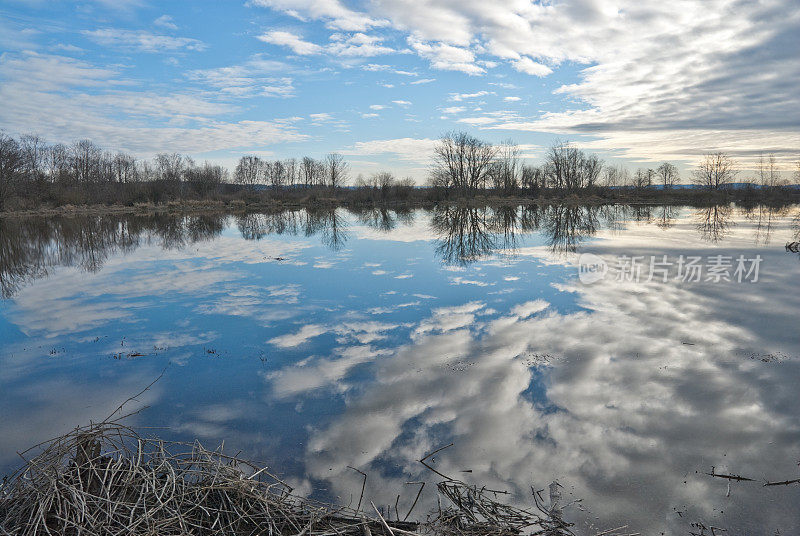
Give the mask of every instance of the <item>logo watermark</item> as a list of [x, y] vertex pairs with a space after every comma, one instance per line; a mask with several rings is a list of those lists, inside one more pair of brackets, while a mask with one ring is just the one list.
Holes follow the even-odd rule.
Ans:
[[619, 282], [648, 282], [655, 281], [666, 282], [670, 281], [723, 283], [727, 282], [754, 283], [758, 282], [760, 265], [763, 260], [760, 255], [750, 258], [743, 255], [733, 256], [720, 255], [696, 256], [681, 255], [676, 257], [670, 257], [666, 255], [640, 256], [619, 255], [609, 261], [595, 254], [585, 253], [580, 255], [578, 262], [578, 270], [579, 280], [585, 284], [592, 284], [604, 279], [608, 276]]
[[579, 278], [582, 283], [587, 284], [591, 284], [604, 279], [608, 270], [608, 265], [604, 259], [597, 255], [589, 253], [582, 253], [579, 258]]

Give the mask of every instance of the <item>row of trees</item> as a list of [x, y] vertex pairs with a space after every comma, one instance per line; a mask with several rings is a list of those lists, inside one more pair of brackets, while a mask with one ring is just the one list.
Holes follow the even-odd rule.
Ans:
[[[585, 152], [568, 142], [558, 141], [548, 148], [543, 164], [537, 165], [522, 164], [519, 146], [510, 140], [494, 145], [463, 132], [453, 132], [444, 135], [434, 149], [434, 160], [429, 183], [433, 186], [465, 192], [490, 188], [508, 193], [520, 190], [530, 191], [548, 188], [557, 190], [572, 191], [601, 187], [672, 188], [680, 182], [678, 167], [665, 161], [655, 168], [639, 168], [632, 173], [622, 165], [606, 165], [597, 155]], [[725, 152], [706, 154], [691, 176], [691, 181], [698, 186], [708, 189], [722, 189], [734, 182], [738, 174], [736, 162]], [[756, 182], [763, 187], [781, 187], [789, 182], [778, 172], [774, 155], [762, 156], [758, 162]], [[800, 161], [794, 178], [800, 182]]]
[[220, 190], [221, 185], [232, 182], [249, 188], [257, 185], [280, 186], [338, 187], [344, 185], [348, 179], [349, 167], [340, 154], [332, 153], [321, 160], [309, 158], [268, 161], [255, 156], [245, 156], [241, 158], [232, 177], [224, 167], [208, 162], [199, 163], [187, 156], [176, 153], [158, 153], [151, 159], [138, 159], [124, 152], [109, 152], [87, 139], [68, 144], [48, 144], [38, 135], [24, 135], [16, 139], [0, 132], [0, 208], [13, 196], [32, 200], [63, 199], [62, 192], [84, 192], [78, 196], [68, 197], [76, 202], [96, 202], [101, 198], [91, 193], [115, 190], [107, 185], [131, 185], [122, 189], [142, 192], [139, 201], [162, 201], [190, 194], [201, 197]]
[[[147, 198], [153, 200], [163, 199], [161, 191], [173, 196], [191, 191], [201, 195], [217, 190], [221, 184], [231, 182], [254, 190], [257, 186], [338, 188], [348, 183], [350, 172], [349, 165], [339, 153], [331, 153], [322, 159], [307, 157], [271, 161], [252, 155], [242, 156], [231, 177], [222, 166], [206, 162], [199, 164], [189, 157], [175, 153], [160, 153], [150, 160], [137, 159], [127, 153], [106, 151], [89, 140], [80, 140], [70, 144], [48, 144], [37, 135], [25, 135], [16, 140], [0, 132], [0, 204], [14, 192], [35, 200], [53, 186], [149, 183]], [[632, 173], [623, 166], [606, 164], [597, 155], [586, 152], [567, 142], [558, 141], [548, 148], [542, 163], [535, 165], [524, 163], [519, 146], [510, 140], [494, 145], [463, 132], [452, 132], [443, 136], [435, 146], [430, 179], [430, 186], [466, 194], [489, 188], [507, 194], [522, 192], [531, 194], [544, 189], [571, 192], [599, 187], [671, 188], [681, 181], [677, 167], [667, 161], [652, 169], [637, 169]], [[737, 178], [737, 164], [729, 155], [719, 152], [706, 155], [692, 174], [691, 181], [705, 189], [722, 189]], [[399, 181], [389, 172], [380, 172], [367, 177], [360, 175], [354, 181], [356, 187], [367, 191], [369, 196], [407, 195], [414, 183], [409, 178]], [[786, 183], [778, 170], [774, 155], [762, 156], [758, 162], [756, 182], [765, 187], [777, 187]], [[800, 182], [800, 166], [796, 178]]]
[[61, 143], [50, 145], [37, 135], [24, 135], [17, 140], [0, 132], [0, 178], [7, 183], [14, 179], [37, 183], [46, 182], [68, 184], [128, 183], [150, 181], [181, 182], [202, 182], [219, 183], [227, 180], [227, 172], [223, 167], [209, 163], [198, 164], [192, 158], [175, 153], [159, 153], [151, 160], [139, 160], [126, 153], [105, 151], [90, 140], [80, 140], [68, 145]]
[[252, 187], [259, 185], [267, 185], [275, 187], [292, 186], [303, 186], [310, 187], [315, 186], [336, 188], [345, 185], [349, 175], [349, 165], [339, 153], [330, 153], [322, 161], [307, 156], [299, 160], [294, 158], [283, 160], [268, 161], [254, 155], [249, 155], [241, 157], [236, 167], [234, 175], [234, 182], [241, 185]]
[[655, 170], [639, 170], [631, 177], [626, 168], [619, 166], [607, 166], [597, 155], [584, 152], [568, 142], [558, 141], [548, 149], [543, 163], [537, 166], [522, 163], [519, 146], [509, 139], [496, 146], [463, 132], [454, 132], [444, 135], [434, 149], [434, 160], [430, 181], [433, 186], [465, 192], [481, 189], [493, 189], [509, 193], [521, 190], [530, 191], [548, 188], [569, 191], [588, 189], [598, 186], [614, 187], [630, 185], [644, 187], [657, 183], [667, 187], [675, 185], [679, 179], [678, 170], [673, 164], [665, 162]]

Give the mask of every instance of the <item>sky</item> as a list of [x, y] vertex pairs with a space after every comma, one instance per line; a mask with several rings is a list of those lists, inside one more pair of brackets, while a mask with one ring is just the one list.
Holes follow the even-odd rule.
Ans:
[[793, 0], [619, 1], [573, 0], [533, 2], [526, 0], [250, 0], [157, 2], [153, 0], [0, 0], [0, 128], [10, 134], [37, 133], [53, 143], [89, 138], [108, 150], [124, 150], [146, 159], [159, 152], [178, 152], [233, 167], [243, 153], [272, 159], [342, 153], [350, 163], [352, 175], [388, 170], [424, 181], [435, 140], [449, 130], [463, 130], [494, 143], [513, 138], [529, 161], [536, 162], [555, 139], [570, 140], [612, 162], [637, 167], [669, 160], [686, 173], [707, 151], [729, 151], [744, 169], [751, 168], [761, 152], [774, 153], [782, 170], [793, 170], [800, 159], [800, 6]]

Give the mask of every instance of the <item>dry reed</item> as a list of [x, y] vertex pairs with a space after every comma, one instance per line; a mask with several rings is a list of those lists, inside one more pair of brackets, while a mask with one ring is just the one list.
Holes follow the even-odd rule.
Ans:
[[[438, 492], [452, 504], [429, 515], [424, 523], [386, 520], [376, 507], [371, 515], [361, 509], [361, 497], [357, 508], [337, 507], [294, 495], [290, 486], [260, 465], [224, 453], [222, 448], [210, 451], [197, 442], [187, 444], [143, 437], [117, 419], [82, 427], [22, 453], [25, 463], [17, 472], [3, 479], [0, 489], [0, 534], [17, 536], [40, 535], [161, 535], [371, 536], [380, 534], [386, 536], [470, 536], [561, 535], [572, 534], [559, 512], [550, 512], [535, 495], [536, 511], [510, 507], [497, 500], [498, 492], [480, 488], [448, 478], [438, 484]], [[31, 450], [39, 453], [26, 457]]]

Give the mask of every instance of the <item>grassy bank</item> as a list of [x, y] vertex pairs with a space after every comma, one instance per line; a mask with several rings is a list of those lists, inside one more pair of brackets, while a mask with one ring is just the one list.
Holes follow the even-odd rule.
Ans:
[[0, 214], [43, 215], [130, 213], [162, 211], [238, 211], [279, 210], [283, 208], [302, 208], [335, 207], [354, 208], [371, 206], [412, 208], [433, 206], [441, 203], [478, 206], [492, 205], [547, 204], [647, 204], [703, 206], [735, 202], [742, 204], [783, 204], [800, 202], [800, 188], [775, 188], [767, 189], [745, 188], [712, 190], [696, 189], [679, 189], [595, 188], [570, 191], [551, 189], [505, 192], [483, 189], [466, 192], [431, 187], [351, 188], [270, 188], [252, 189], [231, 185], [224, 185], [210, 192], [199, 193], [191, 188], [158, 191], [160, 195], [153, 195], [152, 184], [106, 184], [93, 188], [84, 186], [71, 189], [37, 190], [5, 199]]

